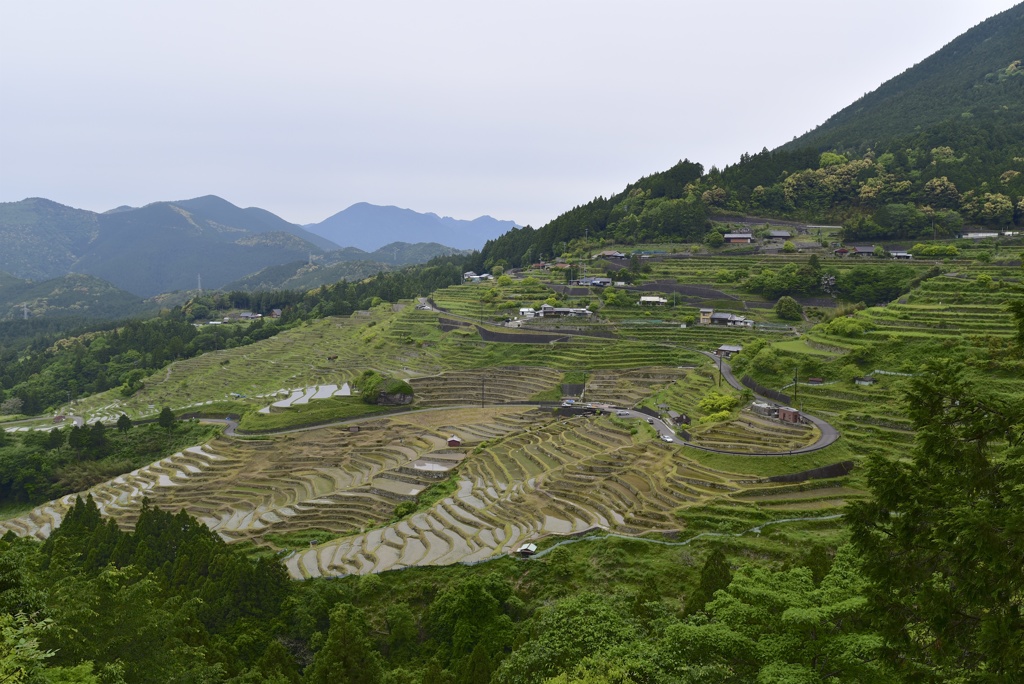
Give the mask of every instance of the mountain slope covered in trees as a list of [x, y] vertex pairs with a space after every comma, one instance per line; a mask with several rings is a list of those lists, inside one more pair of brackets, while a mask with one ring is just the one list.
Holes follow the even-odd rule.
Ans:
[[782, 146], [785, 151], [812, 147], [820, 149], [865, 149], [895, 138], [911, 135], [921, 128], [962, 119], [982, 124], [1007, 125], [1024, 119], [1024, 3], [992, 17], [955, 39], [938, 51], [835, 114], [815, 129]]
[[205, 286], [214, 288], [266, 266], [304, 258], [323, 251], [304, 237], [305, 231], [261, 210], [243, 210], [213, 196], [179, 203], [159, 202], [136, 209], [125, 209], [103, 214], [71, 208], [40, 198], [0, 204], [0, 269], [22, 278], [48, 279], [74, 272], [95, 276], [142, 297], [162, 292], [195, 287], [200, 273]]
[[642, 179], [609, 198], [600, 197], [564, 213], [540, 229], [516, 229], [485, 245], [480, 265], [487, 269], [495, 264], [518, 265], [566, 253], [573, 240], [587, 239], [622, 244], [642, 242], [683, 242], [709, 234], [711, 214], [731, 213], [844, 224], [848, 240], [904, 240], [954, 236], [972, 225], [1001, 230], [1024, 224], [1024, 25], [1024, 5], [1020, 5], [973, 28], [940, 51], [857, 101], [814, 131], [775, 150], [743, 155], [737, 164], [708, 170], [688, 161]]

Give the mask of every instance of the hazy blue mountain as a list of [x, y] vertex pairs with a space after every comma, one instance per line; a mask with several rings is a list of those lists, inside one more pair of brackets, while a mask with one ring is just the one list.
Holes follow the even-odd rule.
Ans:
[[285, 232], [301, 238], [326, 251], [340, 249], [340, 245], [307, 230], [299, 225], [288, 222], [274, 214], [261, 208], [253, 207], [242, 209], [217, 196], [209, 195], [187, 200], [170, 202], [169, 204], [180, 207], [195, 215], [227, 227], [238, 227], [251, 232]]
[[425, 242], [434, 242], [460, 249], [480, 249], [486, 241], [497, 237], [516, 226], [516, 222], [498, 220], [488, 216], [482, 216], [472, 220], [460, 220], [448, 217], [441, 217], [433, 213], [422, 213], [393, 206], [380, 206], [367, 203], [357, 203], [319, 223], [305, 226], [310, 231], [338, 244], [354, 246], [367, 251], [372, 251], [394, 242], [418, 243]]
[[103, 214], [67, 207], [48, 200], [35, 198], [12, 203], [0, 203], [0, 269], [21, 278], [41, 280], [81, 272], [101, 278], [124, 290], [144, 297], [172, 290], [195, 288], [201, 273], [204, 287], [215, 288], [268, 266], [305, 259], [339, 247], [260, 208], [241, 209], [217, 197], [209, 196], [176, 202], [158, 202], [138, 208], [122, 207]]
[[329, 252], [311, 261], [300, 261], [268, 267], [223, 286], [224, 290], [268, 290], [291, 289], [305, 290], [336, 282], [343, 279], [351, 281], [360, 280], [377, 273], [412, 264], [424, 263], [435, 257], [469, 252], [466, 250], [458, 250], [435, 243], [421, 243], [413, 244], [397, 242], [385, 246], [373, 252], [366, 252], [357, 248], [349, 247]]

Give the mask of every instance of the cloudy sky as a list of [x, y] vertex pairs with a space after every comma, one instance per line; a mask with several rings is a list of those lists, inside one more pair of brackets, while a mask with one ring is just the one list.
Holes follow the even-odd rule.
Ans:
[[831, 114], [932, 53], [977, 23], [1016, 4], [1013, 0], [733, 0], [726, 2], [649, 0], [389, 1], [374, 2], [222, 0], [1, 2], [0, 7], [0, 202], [39, 196], [90, 210], [215, 194], [241, 206], [259, 206], [297, 223], [314, 223], [358, 201], [390, 204], [467, 219], [484, 214], [538, 226], [594, 196], [612, 194], [640, 176], [666, 169], [684, 156], [707, 166], [733, 164], [743, 152], [776, 147], [822, 122]]

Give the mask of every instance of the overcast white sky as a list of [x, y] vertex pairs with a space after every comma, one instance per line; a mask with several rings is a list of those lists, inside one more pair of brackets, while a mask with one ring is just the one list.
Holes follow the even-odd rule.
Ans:
[[354, 3], [334, 1], [0, 1], [0, 202], [36, 196], [95, 211], [214, 193], [240, 206], [259, 206], [297, 223], [314, 223], [359, 201], [394, 205], [467, 219], [483, 214], [538, 226], [594, 196], [613, 194], [641, 176], [666, 169], [684, 156], [708, 166], [734, 163], [742, 152], [773, 148], [812, 128], [846, 105], [932, 53], [979, 22], [1016, 4], [1013, 0], [734, 0], [728, 2], [648, 0], [388, 1]]

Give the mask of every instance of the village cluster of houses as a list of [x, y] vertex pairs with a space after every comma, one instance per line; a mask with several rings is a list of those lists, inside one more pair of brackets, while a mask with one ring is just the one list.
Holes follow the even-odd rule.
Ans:
[[463, 278], [465, 282], [480, 282], [490, 280], [494, 280], [494, 276], [488, 273], [478, 274], [473, 271], [468, 271], [463, 274]]
[[[723, 237], [725, 244], [752, 244], [755, 239], [752, 233], [747, 229], [739, 229], [735, 232], [725, 233]], [[791, 231], [785, 230], [770, 230], [765, 238], [768, 241], [775, 241], [782, 242], [792, 239], [793, 235]]]
[[717, 325], [729, 327], [745, 327], [749, 328], [754, 326], [754, 320], [735, 314], [723, 312], [715, 312], [713, 308], [701, 308], [699, 311], [699, 317], [698, 321], [700, 325]]
[[[253, 322], [265, 318], [262, 314], [247, 311], [231, 316], [225, 316], [220, 320], [210, 320], [205, 323], [197, 322], [192, 325], [198, 327], [202, 325], [220, 325], [230, 323], [234, 321]], [[282, 314], [282, 310], [278, 308], [272, 309], [268, 317], [274, 319], [280, 318]]]

